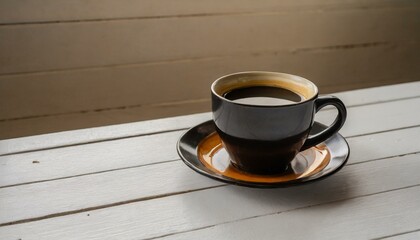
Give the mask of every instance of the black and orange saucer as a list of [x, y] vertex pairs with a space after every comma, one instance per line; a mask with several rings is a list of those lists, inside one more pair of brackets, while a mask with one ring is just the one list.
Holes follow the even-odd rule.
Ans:
[[[216, 132], [214, 122], [210, 120], [192, 128], [182, 135], [178, 142], [177, 147], [178, 153], [185, 164], [197, 172], [203, 175], [222, 182], [249, 187], [262, 188], [269, 188], [288, 187], [316, 181], [329, 176], [337, 172], [344, 166], [348, 159], [349, 155], [349, 147], [347, 142], [340, 134], [336, 134], [324, 142], [314, 147], [308, 149], [299, 153], [291, 163], [285, 172], [277, 175], [259, 175], [247, 173], [240, 170], [231, 165], [228, 154], [224, 148], [218, 135]], [[327, 127], [315, 121], [311, 134], [319, 132]]]

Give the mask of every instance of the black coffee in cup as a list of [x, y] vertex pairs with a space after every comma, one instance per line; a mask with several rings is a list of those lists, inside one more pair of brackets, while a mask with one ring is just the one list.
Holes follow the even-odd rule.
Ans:
[[[322, 142], [337, 132], [345, 122], [346, 116], [346, 109], [344, 105], [339, 99], [332, 96], [318, 97], [318, 90], [315, 84], [304, 78], [288, 74], [271, 72], [261, 72], [256, 71], [231, 74], [218, 79], [211, 85], [213, 118], [218, 132], [234, 166], [239, 169], [250, 173], [263, 174], [276, 174], [284, 172], [297, 153]], [[308, 136], [314, 121], [315, 112], [328, 105], [332, 105], [338, 109], [338, 115], [333, 124], [323, 131], [313, 136]]]
[[234, 89], [222, 95], [227, 99], [237, 103], [257, 105], [266, 106], [278, 106], [283, 105], [294, 104], [302, 101], [305, 98], [299, 94], [289, 90], [283, 88], [266, 86], [254, 86], [250, 87], [246, 87]]

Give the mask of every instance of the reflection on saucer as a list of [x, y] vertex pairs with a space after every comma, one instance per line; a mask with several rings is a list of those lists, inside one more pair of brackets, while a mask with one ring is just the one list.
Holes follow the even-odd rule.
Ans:
[[231, 165], [229, 155], [223, 146], [219, 136], [215, 131], [199, 143], [197, 151], [198, 159], [210, 170], [217, 174], [230, 178], [241, 181], [261, 183], [273, 183], [286, 182], [295, 180], [313, 175], [319, 172], [327, 166], [331, 158], [330, 152], [325, 144], [321, 144], [299, 153], [290, 164], [288, 169], [284, 173], [277, 175], [259, 175], [247, 173], [240, 170]]

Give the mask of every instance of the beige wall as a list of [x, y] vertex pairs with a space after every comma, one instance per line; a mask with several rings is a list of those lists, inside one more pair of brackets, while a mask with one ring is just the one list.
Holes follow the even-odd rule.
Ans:
[[215, 78], [228, 73], [246, 70], [265, 70], [286, 72], [304, 76], [315, 82], [324, 93], [401, 82], [420, 80], [420, 2], [403, 0], [350, 0], [346, 1], [326, 0], [308, 0], [296, 1], [260, 0], [203, 1], [189, 0], [73, 0], [0, 0], [0, 138], [5, 138], [56, 131], [134, 121], [199, 112], [209, 111], [209, 85]]

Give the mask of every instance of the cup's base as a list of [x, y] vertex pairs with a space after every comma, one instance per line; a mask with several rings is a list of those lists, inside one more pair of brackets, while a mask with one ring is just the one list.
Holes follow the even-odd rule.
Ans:
[[262, 175], [277, 175], [285, 172], [291, 162], [299, 152], [307, 135], [306, 132], [300, 134], [289, 138], [276, 141], [268, 141], [245, 139], [231, 136], [216, 128], [218, 133], [222, 141], [223, 146], [229, 154], [230, 160], [233, 166], [242, 171], [248, 173]]
[[261, 175], [278, 175], [286, 173], [290, 166], [290, 164], [278, 166], [269, 167], [259, 168], [243, 166], [240, 166], [235, 163], [232, 161], [231, 160], [231, 165], [238, 170], [243, 172], [245, 173]]

